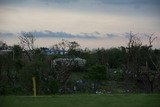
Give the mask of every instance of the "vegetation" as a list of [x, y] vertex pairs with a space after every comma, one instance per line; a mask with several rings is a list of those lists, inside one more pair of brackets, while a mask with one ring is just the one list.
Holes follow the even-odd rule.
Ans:
[[[61, 43], [53, 45], [52, 50], [57, 52], [53, 54], [49, 54], [45, 51], [46, 47], [40, 48], [34, 48], [35, 37], [30, 33], [24, 33], [19, 37], [21, 45], [8, 46], [5, 42], [0, 41], [0, 95], [32, 95], [33, 91], [32, 81], [32, 77], [35, 76], [37, 83], [37, 94], [40, 95], [52, 94], [71, 93], [142, 93], [160, 93], [160, 49], [153, 49], [152, 44], [156, 38], [152, 35], [148, 36], [148, 45], [143, 45], [143, 44], [138, 36], [132, 33], [129, 34], [130, 38], [127, 47], [121, 47], [106, 49], [102, 48], [90, 50], [86, 48], [87, 49], [81, 49], [79, 44], [74, 41], [72, 42], [64, 40], [63, 39]], [[74, 58], [81, 58], [87, 61], [84, 66], [80, 66], [77, 62], [74, 61]], [[56, 63], [55, 66], [53, 62], [58, 58], [71, 59], [65, 62], [63, 61]]]
[[45, 96], [39, 96], [35, 97], [27, 96], [2, 96], [0, 97], [0, 101], [1, 107], [41, 107], [63, 107], [107, 107], [120, 107], [118, 106], [127, 107], [159, 107], [160, 105], [160, 101], [159, 103], [160, 97], [160, 95], [154, 94], [109, 94], [102, 95], [88, 94], [83, 94], [79, 95], [78, 94], [74, 95], [63, 95]]

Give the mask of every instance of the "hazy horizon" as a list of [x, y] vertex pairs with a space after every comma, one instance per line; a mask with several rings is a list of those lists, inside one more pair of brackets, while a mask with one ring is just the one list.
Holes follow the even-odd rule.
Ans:
[[[30, 31], [30, 33], [34, 35], [36, 39], [35, 43], [35, 47], [46, 47], [50, 48], [55, 44], [60, 43], [62, 40], [63, 39], [70, 41], [75, 41], [79, 43], [82, 49], [86, 48], [86, 47], [90, 49], [101, 48], [110, 48], [123, 46], [127, 46], [127, 45], [129, 41], [129, 33], [131, 32], [119, 33], [105, 33], [103, 34], [98, 32], [88, 33], [74, 34], [63, 32], [54, 32], [50, 31], [46, 30], [48, 31]], [[5, 42], [9, 45], [14, 45], [19, 44], [19, 40], [18, 37], [22, 35], [23, 32], [15, 33], [11, 33], [7, 32], [9, 33], [0, 33], [0, 39], [4, 42]], [[136, 35], [142, 40], [143, 45], [148, 45], [148, 38], [147, 36], [152, 34], [140, 33]], [[154, 35], [158, 37], [153, 43], [153, 48], [160, 48], [160, 42], [159, 44], [160, 38], [158, 34], [157, 36], [156, 32]], [[132, 32], [133, 34], [136, 32]]]

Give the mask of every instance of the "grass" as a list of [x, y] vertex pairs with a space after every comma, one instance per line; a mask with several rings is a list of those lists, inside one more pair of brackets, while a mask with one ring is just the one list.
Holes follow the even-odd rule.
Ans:
[[76, 94], [74, 95], [61, 95], [43, 96], [39, 96], [35, 97], [29, 96], [0, 96], [0, 107], [160, 107], [160, 94], [105, 94], [101, 95], [95, 94]]

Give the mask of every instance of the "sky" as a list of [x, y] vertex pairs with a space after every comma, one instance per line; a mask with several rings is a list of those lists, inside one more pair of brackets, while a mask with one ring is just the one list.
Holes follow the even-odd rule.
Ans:
[[20, 32], [31, 32], [37, 35], [37, 39], [36, 46], [50, 46], [58, 42], [63, 38], [71, 40], [75, 40], [79, 42], [83, 47], [97, 48], [98, 47], [111, 47], [125, 45], [127, 42], [127, 38], [125, 38], [126, 31], [127, 32], [133, 31], [134, 33], [147, 34], [155, 33], [158, 38], [155, 42], [155, 47], [158, 48], [160, 47], [159, 39], [160, 35], [160, 0], [0, 0], [0, 39], [7, 42], [9, 44], [14, 44], [18, 42], [16, 37], [22, 33]]

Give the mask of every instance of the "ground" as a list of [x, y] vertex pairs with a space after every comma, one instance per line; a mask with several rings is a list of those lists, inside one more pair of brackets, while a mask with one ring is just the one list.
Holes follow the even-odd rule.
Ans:
[[160, 107], [160, 94], [76, 94], [72, 95], [61, 95], [43, 96], [39, 96], [35, 97], [29, 96], [0, 96], [0, 107]]

